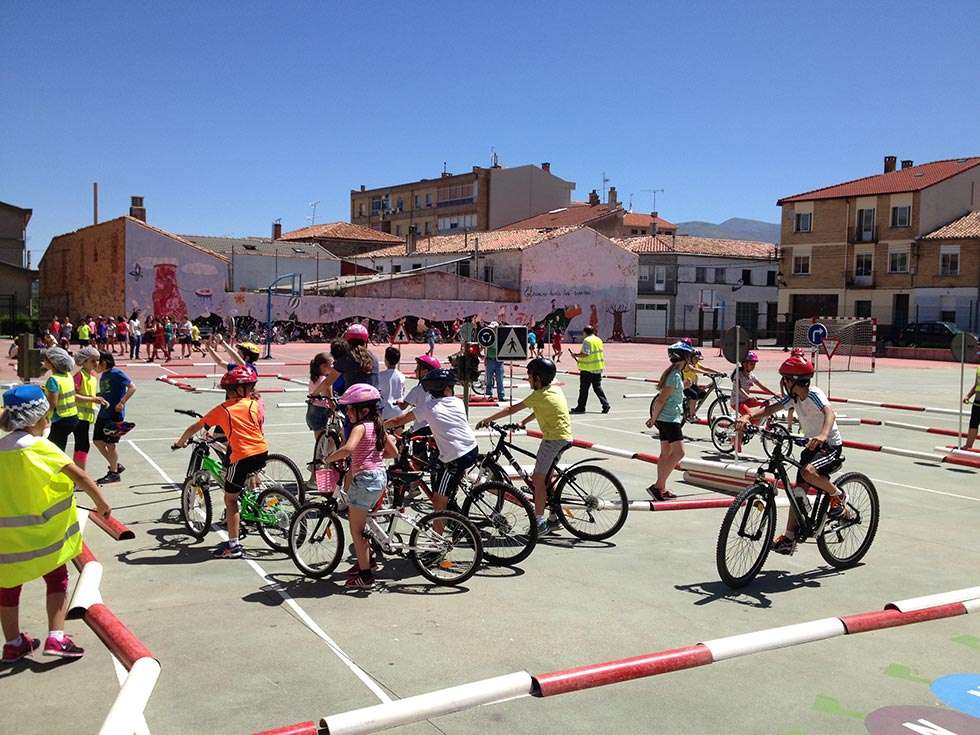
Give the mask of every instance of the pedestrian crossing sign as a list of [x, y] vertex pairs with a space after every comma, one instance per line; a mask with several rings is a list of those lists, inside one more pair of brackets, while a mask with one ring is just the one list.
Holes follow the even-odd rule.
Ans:
[[526, 360], [528, 353], [528, 330], [527, 326], [507, 325], [499, 325], [496, 330], [497, 359], [503, 361], [511, 360], [515, 361]]

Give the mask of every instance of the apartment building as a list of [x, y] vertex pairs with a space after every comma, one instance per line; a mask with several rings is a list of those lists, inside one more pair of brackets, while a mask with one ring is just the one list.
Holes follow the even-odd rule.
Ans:
[[782, 208], [779, 309], [793, 320], [815, 316], [860, 316], [876, 318], [885, 339], [911, 321], [952, 320], [965, 329], [977, 329], [977, 303], [976, 246], [970, 241], [947, 242], [930, 234], [980, 208], [980, 157], [957, 158], [916, 165], [904, 159], [898, 169], [896, 156], [886, 156], [882, 173], [778, 199], [777, 204]]
[[26, 232], [28, 224], [32, 216], [32, 210], [19, 207], [0, 201], [0, 262], [9, 264], [19, 268], [28, 268], [29, 266], [26, 244]]
[[509, 230], [528, 229], [553, 229], [567, 227], [587, 226], [609, 237], [625, 237], [676, 233], [677, 226], [658, 216], [657, 212], [646, 214], [627, 212], [619, 202], [616, 187], [610, 187], [606, 202], [602, 202], [598, 192], [592, 189], [587, 202], [573, 202], [561, 207], [510, 223], [497, 229]]
[[367, 189], [363, 185], [350, 193], [351, 223], [405, 238], [413, 227], [418, 236], [453, 234], [460, 232], [491, 230], [521, 219], [570, 204], [574, 183], [560, 178], [551, 173], [549, 161], [540, 166], [526, 165], [509, 168], [496, 165], [489, 167], [474, 166], [470, 172], [459, 174], [444, 172], [437, 179], [425, 179], [398, 185]]

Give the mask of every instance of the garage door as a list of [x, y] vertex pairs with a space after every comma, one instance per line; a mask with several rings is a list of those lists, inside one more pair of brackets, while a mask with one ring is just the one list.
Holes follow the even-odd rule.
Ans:
[[665, 301], [660, 303], [636, 303], [636, 324], [637, 336], [650, 337], [665, 337], [667, 333], [668, 305]]

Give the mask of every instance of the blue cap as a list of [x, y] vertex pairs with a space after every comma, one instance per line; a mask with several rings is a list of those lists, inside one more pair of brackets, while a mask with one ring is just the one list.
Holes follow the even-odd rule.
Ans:
[[9, 408], [30, 404], [42, 400], [46, 400], [46, 396], [38, 385], [26, 384], [9, 389], [3, 393], [3, 403], [4, 407]]

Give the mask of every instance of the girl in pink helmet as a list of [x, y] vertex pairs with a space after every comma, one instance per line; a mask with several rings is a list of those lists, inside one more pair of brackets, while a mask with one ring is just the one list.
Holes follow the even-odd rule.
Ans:
[[[759, 355], [754, 351], [749, 351], [745, 358], [731, 376], [733, 383], [733, 391], [730, 401], [733, 409], [737, 407], [738, 415], [744, 415], [750, 413], [752, 409], [765, 404], [763, 400], [751, 396], [752, 387], [756, 387], [771, 395], [777, 395], [763, 384], [752, 374], [759, 361]], [[742, 429], [736, 429], [736, 450], [741, 451]]]

